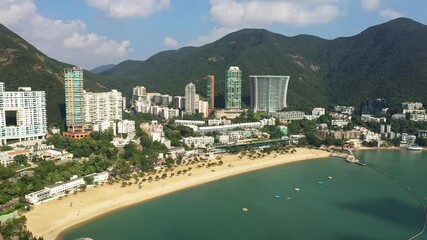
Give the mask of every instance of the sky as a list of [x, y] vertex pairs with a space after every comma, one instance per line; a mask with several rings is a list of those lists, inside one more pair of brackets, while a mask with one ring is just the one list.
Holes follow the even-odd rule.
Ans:
[[400, 17], [407, 17], [427, 25], [427, 0], [421, 0], [0, 0], [0, 22], [49, 56], [61, 61], [89, 69], [105, 64], [117, 64], [127, 59], [144, 60], [161, 51], [178, 49], [187, 46], [200, 46], [214, 41], [234, 31], [244, 28], [262, 28], [288, 36], [303, 34], [315, 35], [327, 39], [355, 35], [367, 28]]

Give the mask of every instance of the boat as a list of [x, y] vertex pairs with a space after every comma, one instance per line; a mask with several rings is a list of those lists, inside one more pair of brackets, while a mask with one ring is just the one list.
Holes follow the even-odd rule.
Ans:
[[288, 200], [289, 200], [292, 198], [290, 197], [285, 198]]
[[293, 190], [297, 191], [300, 191], [300, 188], [296, 188]]
[[407, 146], [407, 150], [417, 151], [421, 151], [423, 148], [420, 146], [416, 144], [411, 144]]
[[328, 179], [333, 179], [333, 177], [332, 176], [328, 176]]
[[276, 199], [280, 199], [280, 195], [276, 195], [274, 196]]
[[248, 208], [242, 208], [243, 213], [244, 212], [248, 212]]
[[321, 181], [319, 181], [318, 184], [321, 185], [324, 183]]

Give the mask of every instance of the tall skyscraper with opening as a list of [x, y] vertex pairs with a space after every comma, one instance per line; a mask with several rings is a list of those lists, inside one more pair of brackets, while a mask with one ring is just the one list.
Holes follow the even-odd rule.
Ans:
[[67, 128], [69, 132], [77, 132], [85, 130], [84, 123], [84, 104], [83, 93], [84, 89], [83, 76], [83, 69], [78, 67], [74, 67], [72, 68], [68, 68], [64, 70], [65, 99], [66, 111], [66, 122]]
[[32, 91], [30, 87], [22, 87], [18, 88], [18, 91], [5, 91], [5, 87], [4, 83], [0, 82], [0, 145], [7, 144], [7, 140], [30, 140], [44, 138], [47, 132], [46, 100], [44, 91]]
[[196, 108], [198, 108], [198, 98], [196, 95], [196, 88], [194, 84], [190, 82], [190, 83], [186, 85], [185, 90], [185, 113], [190, 115], [195, 113], [196, 112]]
[[241, 109], [241, 97], [242, 75], [242, 71], [236, 66], [231, 66], [227, 71], [226, 69], [225, 80], [226, 78], [225, 85], [225, 107], [228, 109]]
[[287, 95], [288, 85], [290, 77], [289, 76], [267, 75], [253, 75], [249, 76], [250, 80], [251, 92], [251, 106], [255, 112], [260, 111], [271, 112], [275, 112], [287, 107]]
[[214, 87], [215, 83], [215, 79], [214, 75], [208, 75], [207, 78], [207, 95], [206, 93], [208, 104], [208, 113], [209, 115], [213, 113], [215, 105], [214, 102], [215, 89]]

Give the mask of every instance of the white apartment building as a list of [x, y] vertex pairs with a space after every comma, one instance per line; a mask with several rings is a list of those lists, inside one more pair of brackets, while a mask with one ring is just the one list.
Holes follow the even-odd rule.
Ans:
[[195, 131], [204, 133], [217, 131], [218, 132], [227, 132], [233, 130], [237, 128], [242, 128], [244, 129], [249, 128], [260, 128], [264, 125], [261, 124], [261, 122], [250, 122], [246, 123], [243, 123], [227, 125], [212, 126], [200, 127]]
[[150, 113], [151, 105], [151, 101], [147, 100], [136, 100], [132, 102], [133, 107], [136, 112], [149, 113]]
[[379, 118], [371, 116], [372, 115], [361, 115], [361, 120], [365, 122], [371, 122], [384, 123], [386, 122], [386, 118], [384, 117], [379, 117]]
[[209, 119], [208, 122], [208, 126], [214, 126], [225, 125], [229, 125], [231, 124], [231, 120], [227, 119]]
[[304, 119], [304, 117], [305, 113], [301, 111], [286, 111], [282, 112], [277, 112], [271, 113], [272, 116], [280, 120], [288, 121], [291, 120], [300, 120]]
[[348, 125], [349, 121], [343, 120], [332, 120], [331, 123], [332, 126], [336, 126], [340, 128], [342, 128]]
[[127, 134], [135, 131], [135, 121], [131, 120], [124, 119], [126, 120], [122, 120], [118, 122], [117, 123], [117, 133], [120, 134]]
[[353, 113], [354, 109], [354, 107], [350, 106], [334, 106], [334, 110], [335, 112], [339, 112], [350, 115]]
[[186, 126], [190, 125], [197, 126], [202, 126], [206, 124], [206, 122], [205, 121], [197, 120], [175, 120], [174, 123], [176, 125], [182, 125]]
[[266, 119], [262, 119], [260, 120], [261, 126], [261, 127], [263, 126], [272, 125], [276, 125], [276, 119], [272, 117], [273, 118]]
[[22, 87], [18, 88], [18, 91], [5, 91], [5, 84], [0, 82], [0, 145], [7, 144], [7, 140], [29, 140], [43, 138], [47, 133], [46, 99], [44, 91], [32, 91], [30, 87]]
[[406, 119], [406, 115], [404, 114], [394, 114], [390, 117], [393, 119], [398, 120], [402, 120]]
[[214, 137], [209, 136], [206, 136], [202, 137], [188, 137], [183, 139], [184, 143], [188, 146], [190, 147], [193, 146], [197, 148], [198, 147], [206, 147], [213, 144], [214, 142]]
[[404, 102], [403, 104], [402, 102], [403, 114], [409, 113], [424, 114], [425, 112], [425, 110], [423, 108], [423, 104], [419, 102]]
[[410, 120], [415, 121], [427, 121], [427, 114], [410, 114]]
[[196, 104], [198, 108], [198, 101], [196, 93], [196, 88], [194, 84], [192, 83], [190, 83], [186, 85], [185, 90], [185, 113], [190, 115], [195, 113], [196, 108]]
[[92, 124], [92, 130], [95, 131], [106, 131], [110, 129], [112, 130], [114, 135], [118, 134], [117, 133], [117, 130], [116, 125], [114, 121], [98, 121], [93, 123]]
[[147, 95], [146, 88], [142, 86], [137, 86], [133, 88], [132, 95], [132, 100], [135, 101], [143, 100], [147, 100]]
[[205, 119], [206, 118], [207, 118], [209, 114], [208, 109], [209, 111], [209, 105], [207, 101], [205, 101], [199, 100], [198, 105], [198, 109], [199, 113], [201, 113]]
[[85, 118], [85, 123], [91, 123], [99, 121], [107, 121], [122, 120], [123, 100], [122, 93], [115, 90], [110, 91], [112, 92], [105, 92], [95, 93], [83, 91]]
[[315, 116], [320, 116], [325, 115], [325, 108], [316, 107], [318, 108], [314, 108], [312, 111], [312, 115]]
[[[41, 190], [25, 195], [25, 199], [32, 204], [36, 204], [40, 203], [45, 200], [62, 196], [69, 192], [77, 191], [81, 186], [86, 184], [83, 177], [79, 177], [75, 176], [71, 177], [70, 180], [64, 183], [62, 182], [46, 187], [42, 190]], [[103, 172], [101, 173], [96, 173], [85, 176], [88, 177], [93, 177], [95, 184], [107, 181], [109, 176], [108, 172]]]

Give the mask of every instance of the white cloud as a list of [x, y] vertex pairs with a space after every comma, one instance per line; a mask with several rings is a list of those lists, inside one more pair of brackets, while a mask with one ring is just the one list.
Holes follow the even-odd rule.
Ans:
[[143, 17], [147, 17], [153, 13], [164, 9], [170, 6], [170, 0], [86, 0], [87, 3], [92, 6], [108, 14], [108, 16], [115, 18]]
[[382, 0], [362, 0], [362, 8], [367, 11], [372, 11], [376, 10], [380, 7], [381, 1]]
[[219, 39], [232, 32], [237, 30], [237, 28], [232, 28], [222, 27], [216, 28], [218, 27], [214, 27], [211, 31], [211, 32], [206, 35], [204, 35], [200, 36], [195, 39], [189, 41], [188, 45], [191, 46], [197, 46], [195, 47], [201, 46]]
[[12, 30], [20, 35], [37, 48], [49, 56], [65, 62], [85, 67], [89, 69], [103, 64], [114, 63], [125, 60], [132, 50], [129, 41], [123, 41], [119, 42], [86, 30], [86, 24], [79, 19], [75, 19], [67, 21], [55, 19], [51, 19], [39, 14], [33, 0], [0, 0], [0, 21]]
[[179, 47], [179, 45], [178, 41], [173, 38], [172, 38], [168, 36], [165, 37], [163, 42], [165, 46], [173, 48], [175, 48]]
[[239, 1], [237, 0], [210, 0], [211, 6], [210, 13], [210, 17], [224, 26], [232, 27], [236, 27], [244, 25], [257, 26], [263, 26], [275, 23], [279, 23], [300, 26], [314, 25], [327, 23], [344, 14], [344, 9], [340, 8], [341, 0], [304, 0], [300, 1], [296, 0], [270, 0], [266, 1], [258, 0]]
[[390, 9], [384, 9], [379, 12], [379, 15], [385, 18], [393, 19], [405, 16], [401, 13]]
[[0, 3], [0, 22], [5, 25], [8, 25], [15, 24], [24, 19], [29, 15], [34, 15], [36, 11], [36, 7], [32, 1], [24, 0], [1, 0]]

